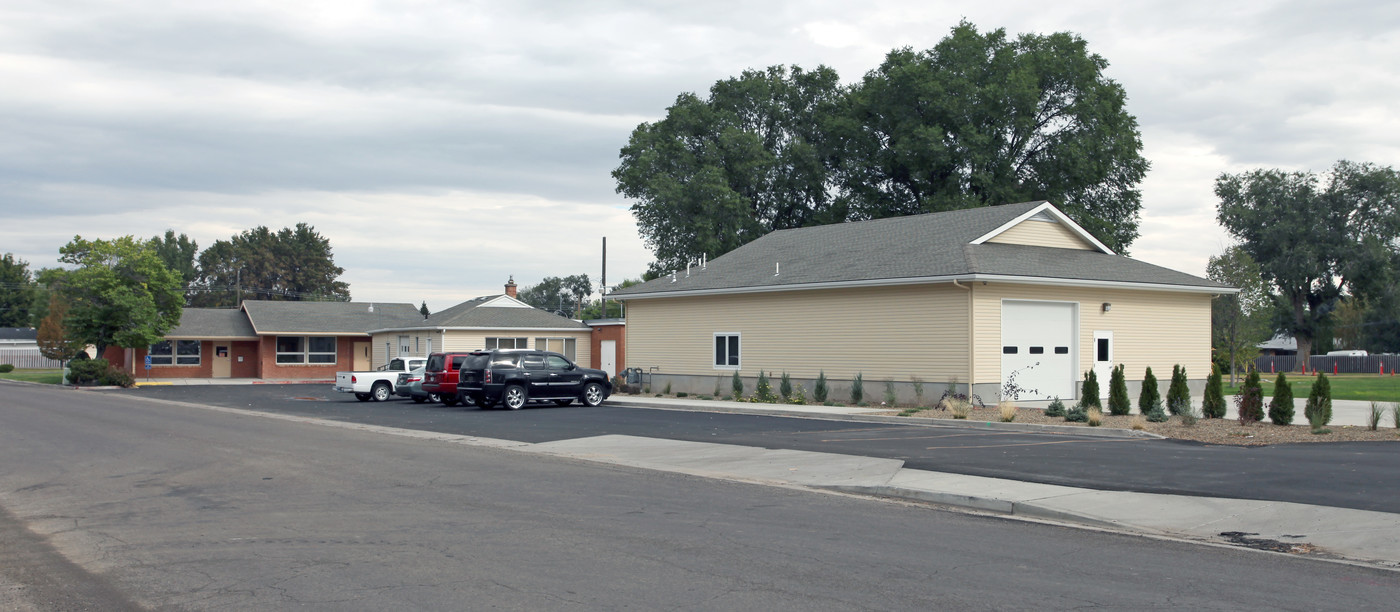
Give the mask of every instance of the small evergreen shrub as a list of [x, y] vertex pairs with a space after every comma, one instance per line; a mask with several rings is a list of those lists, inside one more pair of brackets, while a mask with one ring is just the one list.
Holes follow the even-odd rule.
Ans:
[[778, 403], [778, 398], [771, 386], [769, 379], [764, 371], [760, 370], [760, 372], [756, 386], [756, 390], [753, 398], [755, 402], [768, 403]]
[[863, 373], [858, 373], [853, 380], [851, 388], [851, 403], [858, 405], [862, 402], [864, 397], [863, 382]]
[[1274, 385], [1274, 394], [1269, 403], [1268, 416], [1271, 422], [1277, 425], [1290, 425], [1293, 421], [1295, 410], [1293, 393], [1284, 373], [1279, 373]]
[[1305, 415], [1310, 424], [1314, 424], [1314, 428], [1319, 427], [1315, 423], [1320, 420], [1322, 426], [1329, 424], [1332, 419], [1332, 401], [1329, 381], [1325, 374], [1319, 373], [1317, 379], [1313, 384], [1305, 408]]
[[1160, 397], [1150, 405], [1145, 413], [1144, 418], [1149, 422], [1159, 423], [1168, 421], [1169, 417], [1160, 399]]
[[1166, 401], [1166, 408], [1171, 415], [1178, 415], [1187, 407], [1192, 405], [1185, 367], [1174, 365]]
[[1124, 369], [1125, 365], [1121, 364], [1113, 368], [1110, 381], [1109, 400], [1109, 413], [1118, 416], [1128, 415], [1131, 410], [1131, 401], [1128, 394]]
[[822, 404], [826, 404], [828, 400], [829, 389], [826, 378], [823, 371], [821, 371], [814, 387], [813, 396], [813, 400], [817, 403]]
[[779, 390], [779, 394], [784, 401], [788, 400], [791, 394], [793, 389], [790, 376], [785, 370], [781, 375]]
[[9, 373], [14, 370], [14, 366], [11, 364], [0, 364], [0, 373]]
[[1045, 410], [1045, 415], [1049, 417], [1063, 417], [1065, 414], [1065, 406], [1061, 400], [1057, 395]]
[[884, 385], [884, 405], [892, 407], [896, 405], [897, 397], [893, 381], [886, 381]]
[[1081, 403], [1086, 410], [1090, 407], [1097, 407], [1102, 409], [1100, 394], [1100, 387], [1095, 373], [1091, 368], [1085, 375], [1081, 390]]
[[1203, 416], [1208, 419], [1225, 417], [1226, 405], [1223, 396], [1223, 387], [1222, 374], [1218, 371], [1213, 369], [1211, 375], [1208, 377], [1202, 407]]
[[1160, 401], [1157, 380], [1152, 371], [1152, 367], [1147, 367], [1141, 389], [1138, 402], [1138, 407], [1140, 414], [1147, 415], [1156, 404]]
[[1239, 392], [1236, 396], [1236, 405], [1240, 424], [1247, 426], [1252, 423], [1260, 421], [1264, 416], [1263, 408], [1262, 391], [1258, 370], [1251, 370], [1246, 377]]
[[1064, 418], [1066, 422], [1088, 422], [1088, 412], [1083, 403], [1077, 403], [1064, 412]]
[[745, 386], [739, 375], [737, 369], [733, 374], [731, 379], [732, 399], [737, 400], [743, 398]]
[[676, 392], [676, 397], [681, 398], [689, 397], [687, 392], [678, 392], [677, 394]]

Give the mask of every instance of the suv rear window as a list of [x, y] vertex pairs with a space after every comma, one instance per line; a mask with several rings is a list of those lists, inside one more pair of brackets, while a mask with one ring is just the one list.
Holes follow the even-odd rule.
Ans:
[[485, 353], [475, 353], [467, 356], [463, 364], [459, 369], [472, 370], [478, 370], [485, 369], [490, 361], [490, 355]]
[[436, 354], [429, 357], [425, 368], [426, 371], [443, 371], [445, 368], [445, 360], [443, 355]]

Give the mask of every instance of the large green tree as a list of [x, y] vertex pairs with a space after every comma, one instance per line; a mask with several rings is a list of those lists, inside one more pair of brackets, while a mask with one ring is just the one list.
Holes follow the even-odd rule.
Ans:
[[562, 314], [572, 314], [580, 310], [581, 305], [585, 305], [593, 290], [591, 281], [586, 274], [563, 277], [545, 277], [540, 283], [522, 288], [517, 295], [518, 299], [537, 308]]
[[128, 236], [110, 240], [87, 240], [78, 235], [60, 250], [59, 262], [78, 266], [57, 276], [57, 291], [70, 307], [64, 322], [69, 337], [83, 340], [96, 346], [99, 356], [108, 345], [129, 348], [144, 347], [159, 340], [179, 322], [184, 301], [184, 291], [178, 276], [169, 270], [149, 242]]
[[1023, 34], [1011, 40], [1003, 28], [983, 33], [964, 21], [933, 48], [921, 52], [906, 48], [891, 51], [881, 66], [867, 74], [850, 95], [848, 129], [840, 182], [859, 218], [877, 218], [1036, 200], [1050, 200], [1111, 248], [1124, 251], [1137, 236], [1141, 196], [1136, 187], [1148, 170], [1135, 117], [1126, 111], [1124, 88], [1102, 74], [1109, 62], [1088, 50], [1087, 42], [1073, 33]]
[[34, 325], [32, 313], [35, 300], [36, 286], [27, 261], [17, 258], [11, 253], [5, 253], [0, 259], [0, 327], [30, 327]]
[[274, 233], [264, 225], [247, 230], [227, 240], [217, 240], [199, 256], [199, 272], [191, 304], [209, 307], [235, 307], [242, 300], [319, 301], [346, 301], [350, 299], [349, 285], [337, 279], [345, 270], [335, 265], [329, 240], [305, 223], [299, 223], [293, 228], [284, 228]]
[[182, 233], [177, 236], [173, 229], [167, 229], [163, 236], [155, 236], [150, 241], [151, 246], [169, 269], [177, 275], [185, 286], [191, 285], [198, 278], [198, 267], [197, 263], [198, 247], [197, 243]]
[[1393, 264], [1400, 249], [1400, 176], [1393, 168], [1339, 160], [1323, 177], [1311, 172], [1287, 172], [1275, 169], [1261, 169], [1235, 174], [1223, 174], [1216, 179], [1215, 192], [1220, 199], [1217, 218], [1230, 233], [1241, 241], [1241, 248], [1257, 262], [1265, 279], [1277, 289], [1287, 315], [1278, 327], [1297, 338], [1300, 369], [1344, 292], [1361, 298], [1383, 294], [1395, 283]]
[[832, 176], [833, 150], [825, 124], [833, 121], [843, 93], [835, 70], [822, 66], [808, 72], [799, 67], [773, 66], [764, 71], [747, 70], [738, 77], [716, 82], [705, 99], [690, 93], [680, 95], [662, 120], [637, 126], [621, 153], [621, 164], [613, 172], [618, 192], [636, 201], [632, 208], [642, 236], [656, 257], [651, 273], [678, 269], [706, 254], [713, 258], [774, 230], [845, 220], [846, 212], [838, 206]]
[[1231, 385], [1237, 381], [1237, 373], [1245, 370], [1244, 365], [1252, 362], [1259, 352], [1257, 344], [1268, 339], [1272, 331], [1273, 300], [1258, 264], [1239, 246], [1231, 246], [1220, 255], [1209, 257], [1207, 268], [1207, 278], [1238, 289], [1238, 293], [1218, 295], [1212, 302], [1212, 318], [1213, 346], [1218, 353], [1226, 356], [1231, 369]]

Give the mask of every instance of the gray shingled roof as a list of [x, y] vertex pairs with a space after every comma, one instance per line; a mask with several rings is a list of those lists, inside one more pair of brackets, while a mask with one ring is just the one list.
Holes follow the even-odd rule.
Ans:
[[404, 303], [373, 303], [373, 313], [369, 309], [371, 302], [308, 302], [286, 301], [244, 301], [243, 307], [256, 332], [262, 334], [362, 334], [375, 329], [398, 327], [422, 321], [423, 317], [415, 305]]
[[198, 339], [223, 339], [244, 338], [255, 339], [257, 335], [245, 313], [239, 309], [218, 309], [184, 308], [179, 325], [166, 334], [165, 338]]
[[37, 338], [37, 328], [25, 328], [5, 327], [0, 329], [0, 340], [23, 341], [35, 341]]
[[421, 319], [397, 328], [404, 329], [443, 328], [484, 328], [503, 329], [526, 328], [559, 329], [589, 329], [586, 324], [536, 308], [504, 307], [483, 306], [483, 304], [504, 296], [499, 294], [475, 298], [433, 314], [425, 320]]
[[705, 269], [679, 270], [673, 283], [671, 274], [609, 294], [619, 298], [647, 294], [722, 291], [728, 289], [780, 288], [791, 285], [832, 284], [937, 277], [1008, 276], [1225, 288], [1211, 281], [1121, 256], [1094, 251], [988, 243], [974, 245], [969, 243], [1045, 202], [1028, 202], [1006, 205], [776, 231], [709, 262]]

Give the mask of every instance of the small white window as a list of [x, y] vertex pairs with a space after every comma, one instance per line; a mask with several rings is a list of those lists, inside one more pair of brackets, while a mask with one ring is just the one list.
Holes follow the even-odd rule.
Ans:
[[503, 349], [528, 349], [528, 338], [487, 337], [485, 340], [485, 346], [486, 350]]
[[576, 339], [572, 338], [535, 338], [535, 349], [549, 351], [559, 353], [571, 360], [576, 360]]
[[714, 359], [713, 364], [716, 369], [732, 369], [737, 370], [741, 368], [740, 344], [740, 333], [714, 333]]

